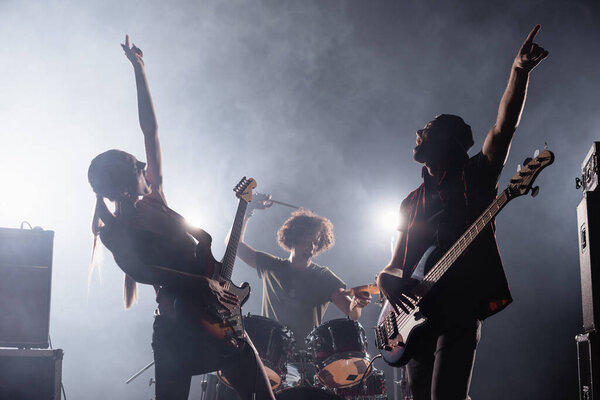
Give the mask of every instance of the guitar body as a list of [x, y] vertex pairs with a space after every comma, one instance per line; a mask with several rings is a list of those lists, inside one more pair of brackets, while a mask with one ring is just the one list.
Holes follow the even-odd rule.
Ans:
[[439, 294], [443, 300], [443, 293], [430, 293], [440, 279], [448, 272], [458, 259], [510, 200], [531, 192], [534, 197], [539, 189], [532, 187], [534, 181], [541, 170], [554, 162], [554, 155], [546, 148], [543, 152], [536, 155], [534, 159], [528, 158], [524, 161], [524, 166], [510, 180], [509, 186], [495, 198], [495, 199], [448, 250], [442, 252], [439, 248], [432, 246], [425, 251], [411, 277], [419, 282], [410, 289], [418, 300], [412, 301], [414, 308], [407, 313], [400, 310], [397, 314], [387, 300], [379, 316], [375, 330], [376, 344], [384, 360], [392, 366], [403, 366], [411, 359], [414, 340], [427, 325], [427, 312], [421, 312], [430, 309], [431, 300], [436, 300]]
[[252, 178], [248, 179], [244, 177], [234, 189], [237, 196], [240, 200], [226, 251], [222, 262], [216, 261], [211, 250], [212, 237], [203, 230], [196, 231], [194, 236], [198, 242], [196, 249], [196, 259], [198, 263], [198, 273], [221, 283], [225, 289], [236, 295], [239, 300], [238, 304], [222, 304], [214, 305], [206, 304], [201, 294], [189, 292], [178, 295], [174, 303], [176, 317], [178, 321], [209, 338], [210, 346], [214, 343], [224, 351], [240, 351], [244, 348], [245, 340], [245, 333], [242, 320], [242, 307], [250, 296], [250, 286], [246, 281], [240, 286], [233, 284], [231, 278], [244, 215], [248, 203], [252, 197], [252, 190], [257, 184]]
[[[414, 337], [419, 336], [420, 331], [423, 330], [427, 323], [427, 318], [417, 311], [416, 315], [411, 317], [403, 327], [392, 335], [387, 334], [387, 345], [379, 350], [385, 362], [392, 366], [396, 367], [406, 365], [412, 357], [412, 350], [414, 346]], [[378, 326], [384, 322], [386, 317], [392, 313], [396, 314], [389, 302], [385, 301], [384, 305], [381, 311], [377, 322]]]
[[[384, 361], [392, 366], [402, 366], [408, 363], [412, 356], [412, 351], [414, 340], [427, 325], [427, 318], [422, 314], [418, 305], [410, 314], [402, 314], [398, 316], [389, 302], [386, 300], [379, 315], [377, 323], [378, 327], [382, 326], [386, 329], [376, 331], [376, 338], [378, 343], [385, 343], [385, 346], [378, 346]], [[435, 246], [431, 246], [425, 252], [421, 258], [411, 277], [421, 282], [425, 275], [425, 271], [439, 259], [439, 249]], [[386, 322], [397, 318], [403, 316], [406, 320], [399, 326]]]
[[178, 295], [174, 303], [176, 319], [184, 325], [208, 335], [220, 347], [224, 350], [243, 350], [244, 329], [242, 321], [242, 307], [249, 297], [250, 293], [250, 286], [246, 281], [240, 286], [233, 284], [230, 280], [222, 279], [220, 275], [222, 264], [214, 259], [210, 247], [206, 248], [206, 243], [199, 242], [196, 252], [202, 269], [201, 274], [215, 280], [224, 283], [225, 288], [236, 295], [240, 301], [236, 306], [228, 304], [222, 307], [215, 307], [207, 305], [199, 294], [189, 293]]

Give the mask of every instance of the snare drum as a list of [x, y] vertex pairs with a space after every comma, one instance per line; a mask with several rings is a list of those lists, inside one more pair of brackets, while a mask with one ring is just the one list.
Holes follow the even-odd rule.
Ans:
[[359, 322], [348, 319], [334, 319], [323, 324], [313, 330], [307, 338], [308, 347], [314, 359], [318, 370], [317, 375], [320, 382], [330, 388], [344, 388], [358, 384], [367, 371], [367, 367], [370, 361], [370, 357], [367, 351], [367, 341], [365, 331]]
[[[294, 341], [292, 332], [279, 323], [266, 317], [249, 314], [243, 318], [243, 322], [245, 330], [252, 341], [263, 363], [273, 390], [281, 389], [284, 380], [287, 372], [286, 366], [288, 357], [294, 346]], [[219, 377], [227, 384], [226, 380], [219, 372]]]

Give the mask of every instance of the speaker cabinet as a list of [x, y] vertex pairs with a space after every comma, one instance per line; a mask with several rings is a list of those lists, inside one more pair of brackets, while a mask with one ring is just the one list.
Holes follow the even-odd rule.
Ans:
[[0, 349], [0, 399], [5, 400], [60, 400], [63, 350], [59, 349], [53, 350], [34, 350]]
[[583, 324], [584, 332], [591, 332], [600, 328], [600, 192], [591, 192], [589, 191], [584, 193], [584, 197], [577, 208], [577, 216], [579, 235], [579, 251], [582, 294]]
[[579, 388], [579, 400], [594, 400], [594, 391], [600, 391], [600, 362], [597, 333], [591, 332], [585, 334], [577, 335], [576, 338], [578, 362]]
[[29, 230], [0, 228], [0, 347], [39, 348], [48, 348], [48, 342], [52, 267], [53, 242], [54, 232], [40, 229]]

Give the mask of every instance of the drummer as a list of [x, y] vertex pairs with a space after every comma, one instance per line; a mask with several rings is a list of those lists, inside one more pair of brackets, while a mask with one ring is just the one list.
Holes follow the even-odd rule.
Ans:
[[290, 253], [288, 258], [281, 258], [265, 252], [255, 250], [244, 241], [244, 234], [249, 220], [255, 209], [265, 209], [271, 206], [270, 196], [258, 194], [248, 206], [242, 230], [237, 256], [251, 267], [256, 269], [263, 283], [262, 316], [278, 321], [292, 331], [296, 340], [296, 348], [304, 348], [304, 340], [315, 326], [321, 325], [324, 313], [331, 301], [352, 320], [358, 320], [364, 307], [370, 303], [371, 295], [367, 293], [359, 293], [352, 297], [344, 293], [346, 286], [344, 282], [328, 268], [314, 263], [312, 258], [331, 248], [334, 244], [333, 225], [329, 219], [319, 216], [307, 209], [298, 209], [286, 220], [277, 233], [278, 245]]

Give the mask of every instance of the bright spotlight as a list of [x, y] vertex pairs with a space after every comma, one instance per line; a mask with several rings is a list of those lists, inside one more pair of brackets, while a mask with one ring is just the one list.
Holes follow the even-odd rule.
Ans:
[[397, 207], [389, 206], [379, 211], [379, 221], [380, 229], [384, 230], [386, 234], [387, 233], [392, 233], [396, 231], [400, 223], [400, 216]]

